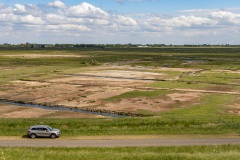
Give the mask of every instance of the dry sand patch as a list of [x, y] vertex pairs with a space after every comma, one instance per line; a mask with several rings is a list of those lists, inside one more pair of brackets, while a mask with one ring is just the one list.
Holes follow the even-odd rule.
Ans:
[[149, 71], [153, 72], [156, 71], [154, 72], [163, 71], [168, 71], [185, 72], [195, 72], [200, 71], [203, 69], [191, 68], [174, 68], [162, 67], [158, 67], [146, 66], [148, 67], [142, 66], [138, 66], [124, 65], [120, 64], [122, 65], [110, 64], [105, 64], [105, 65], [98, 67], [98, 69], [102, 69], [103, 70], [107, 69], [112, 70], [116, 69], [123, 70], [129, 70], [138, 72], [139, 71], [145, 72]]
[[222, 73], [221, 72], [225, 73], [229, 73], [240, 74], [240, 71], [238, 70], [214, 70], [218, 73]]
[[17, 81], [13, 81], [13, 83], [18, 83], [20, 85], [25, 85], [30, 87], [45, 86], [50, 84], [51, 83], [47, 83], [35, 81], [23, 81], [19, 80]]
[[[32, 102], [38, 104], [62, 105], [67, 107], [90, 108], [112, 111], [129, 112], [133, 113], [140, 111], [159, 112], [172, 109], [171, 106], [177, 103], [193, 103], [197, 101], [201, 95], [200, 93], [192, 93], [182, 92], [170, 94], [162, 98], [133, 98], [123, 99], [117, 102], [107, 102], [102, 100], [104, 99], [122, 94], [126, 92], [132, 91], [144, 86], [149, 83], [153, 82], [156, 79], [163, 78], [165, 74], [153, 72], [153, 68], [149, 68], [149, 71], [145, 70], [148, 68], [137, 67], [134, 71], [132, 66], [130, 70], [121, 70], [125, 67], [121, 66], [116, 69], [117, 66], [103, 66], [90, 68], [90, 71], [83, 72], [69, 75], [60, 75], [58, 78], [49, 80], [44, 82], [34, 81], [15, 81], [10, 85], [2, 86], [2, 91], [0, 91], [0, 96], [4, 99], [19, 100], [27, 102]], [[66, 113], [40, 110], [38, 109], [27, 109], [19, 111], [16, 107], [16, 111], [11, 111], [11, 114], [4, 113], [5, 117], [28, 117], [37, 117], [35, 116], [47, 117], [50, 115], [55, 115], [52, 117], [68, 117], [69, 115], [77, 117], [79, 113]], [[190, 69], [179, 70], [189, 71]], [[27, 115], [23, 115], [25, 111]], [[81, 118], [84, 115], [80, 115]], [[92, 118], [92, 115], [88, 116]]]
[[106, 77], [112, 77], [128, 79], [127, 78], [131, 79], [129, 78], [138, 79], [155, 79], [160, 78], [164, 76], [164, 74], [151, 72], [137, 71], [132, 71], [116, 70], [107, 70], [103, 71], [92, 71], [85, 73], [81, 73], [84, 75], [90, 75]]
[[182, 104], [186, 103], [190, 104], [198, 102], [200, 97], [201, 97], [202, 93], [182, 92], [178, 92], [180, 93], [175, 93], [166, 95], [166, 97], [148, 98], [144, 97], [140, 98], [133, 98], [123, 99], [117, 102], [106, 103], [104, 106], [97, 107], [100, 109], [103, 109], [116, 111], [129, 112], [144, 111], [153, 112], [159, 112], [173, 109], [172, 105], [173, 106], [176, 106], [177, 103], [179, 108], [180, 107], [182, 102]]
[[49, 110], [38, 108], [27, 107], [23, 107], [11, 105], [0, 105], [0, 118], [40, 118], [44, 117], [45, 118], [99, 118], [103, 116], [91, 114], [86, 114], [73, 112], [67, 111], [61, 111]]
[[182, 93], [177, 93], [169, 94], [166, 96], [171, 97], [172, 100], [174, 101], [185, 102], [196, 101], [203, 95], [202, 93], [194, 92], [180, 92]]
[[229, 113], [240, 114], [240, 98], [238, 98], [236, 103], [233, 104], [228, 106], [229, 110], [228, 111]]

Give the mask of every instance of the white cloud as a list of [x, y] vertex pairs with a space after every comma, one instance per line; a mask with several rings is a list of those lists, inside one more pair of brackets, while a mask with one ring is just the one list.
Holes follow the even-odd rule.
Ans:
[[70, 7], [65, 10], [65, 12], [68, 16], [81, 17], [87, 17], [96, 18], [94, 17], [102, 18], [106, 18], [108, 15], [108, 13], [101, 9], [93, 6], [94, 5], [88, 4], [90, 3], [83, 2], [81, 5], [73, 6]]
[[19, 16], [21, 15], [7, 14], [0, 14], [0, 23], [1, 21], [7, 23], [9, 24], [7, 25], [15, 26], [13, 25], [17, 26], [19, 23], [24, 24], [24, 23], [27, 24], [35, 24], [42, 25], [44, 22], [41, 17], [35, 17], [31, 15], [25, 15]]
[[65, 17], [58, 14], [54, 14], [50, 13], [52, 14], [46, 14], [45, 16], [45, 20], [47, 24], [53, 24], [57, 25], [65, 22], [65, 24], [66, 22], [67, 24], [66, 19]]
[[14, 11], [22, 13], [26, 12], [26, 9], [24, 5], [19, 4], [15, 4], [15, 8]]
[[114, 16], [114, 18], [116, 21], [118, 23], [125, 26], [133, 26], [137, 25], [137, 22], [133, 19], [129, 17], [125, 17], [120, 15], [116, 16]]
[[59, 25], [47, 25], [46, 28], [50, 30], [53, 30], [58, 31], [62, 30], [66, 31], [64, 30], [77, 31], [75, 30], [82, 31], [90, 31], [90, 29], [84, 26], [72, 24], [63, 24]]
[[[6, 6], [0, 3], [0, 43], [3, 43], [7, 36], [9, 40], [15, 41], [16, 37], [31, 38], [30, 36], [26, 37], [25, 35], [30, 33], [38, 37], [40, 43], [46, 43], [43, 40], [51, 39], [51, 41], [55, 40], [54, 43], [60, 41], [72, 42], [74, 39], [76, 43], [95, 42], [104, 41], [101, 43], [118, 43], [125, 38], [126, 43], [129, 43], [129, 40], [135, 40], [136, 42], [155, 43], [164, 43], [159, 40], [171, 39], [175, 42], [182, 39], [176, 37], [188, 37], [189, 41], [197, 37], [209, 37], [210, 39], [213, 37], [240, 37], [240, 32], [239, 28], [240, 22], [240, 14], [234, 11], [206, 10], [191, 10], [179, 12], [174, 15], [158, 15], [147, 13], [117, 14], [109, 12], [93, 5], [85, 2], [78, 5], [68, 6], [59, 0], [56, 0], [45, 5], [21, 4], [16, 4], [12, 7]], [[217, 38], [223, 41], [226, 39], [221, 38]], [[69, 38], [58, 38], [67, 36]], [[74, 35], [75, 39], [70, 38]]]
[[17, 19], [18, 23], [22, 23], [21, 22], [23, 23], [34, 24], [43, 24], [44, 23], [42, 19], [39, 17], [35, 17], [31, 15], [28, 15], [24, 16], [18, 16]]
[[154, 17], [147, 19], [144, 23], [144, 27], [145, 29], [153, 32], [153, 31], [157, 32], [162, 31], [168, 31], [178, 30], [189, 29], [202, 28], [212, 26], [216, 24], [216, 22], [215, 21], [208, 18], [203, 17], [189, 16], [180, 16], [176, 17], [170, 17], [172, 18], [164, 17]]
[[1, 11], [3, 12], [1, 13], [9, 13], [17, 15], [28, 15], [39, 16], [43, 14], [43, 8], [40, 8], [39, 6], [31, 4], [21, 5], [23, 4], [16, 4], [15, 3], [14, 8], [7, 7]]
[[180, 17], [176, 17], [168, 21], [170, 22], [168, 22], [171, 26], [180, 27], [188, 27], [203, 26], [201, 27], [208, 25], [213, 25], [215, 22], [207, 18], [200, 17], [190, 16], [178, 16]]
[[59, 0], [55, 0], [54, 2], [50, 2], [49, 1], [48, 6], [58, 8], [66, 8], [67, 7], [64, 3]]
[[110, 21], [102, 19], [97, 19], [93, 21], [94, 24], [102, 26], [110, 25], [111, 24]]
[[7, 7], [3, 4], [0, 3], [0, 14], [3, 13], [12, 13], [13, 11], [11, 7]]
[[209, 17], [212, 19], [217, 20], [215, 21], [219, 21], [217, 22], [223, 24], [229, 23], [230, 24], [235, 24], [240, 25], [240, 14], [235, 14], [230, 12], [224, 11], [216, 11], [211, 13], [210, 13]]

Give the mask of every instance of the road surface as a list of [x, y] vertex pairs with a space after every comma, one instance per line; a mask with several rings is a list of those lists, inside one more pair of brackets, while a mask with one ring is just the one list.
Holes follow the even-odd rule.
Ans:
[[240, 145], [240, 138], [208, 138], [192, 139], [194, 138], [186, 139], [149, 139], [127, 140], [70, 140], [54, 139], [40, 138], [38, 139], [34, 139], [12, 140], [0, 140], [0, 147], [137, 147], [158, 146], [189, 146], [210, 145]]

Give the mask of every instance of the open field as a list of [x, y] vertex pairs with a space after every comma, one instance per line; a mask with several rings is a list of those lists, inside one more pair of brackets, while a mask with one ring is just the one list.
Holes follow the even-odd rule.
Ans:
[[[40, 49], [32, 50], [0, 50], [0, 99], [21, 104], [39, 104], [45, 106], [57, 106], [90, 111], [123, 114], [141, 117], [133, 120], [136, 124], [129, 122], [134, 118], [118, 119], [106, 118], [102, 115], [53, 110], [0, 103], [0, 118], [9, 118], [8, 125], [27, 127], [11, 118], [38, 118], [34, 123], [46, 123], [45, 118], [56, 118], [51, 124], [63, 129], [67, 136], [69, 130], [76, 130], [73, 135], [100, 134], [104, 135], [115, 134], [123, 135], [128, 134], [174, 134], [199, 133], [204, 134], [239, 133], [240, 95], [240, 48], [176, 48], [138, 48], [74, 49], [45, 50]], [[62, 122], [61, 118], [65, 118], [67, 122], [76, 123], [70, 118], [97, 118], [98, 123], [88, 119], [80, 119], [79, 123], [86, 121], [94, 127], [89, 126], [84, 128], [87, 132], [79, 133], [77, 127]], [[123, 125], [119, 128], [110, 123], [105, 126], [100, 123], [113, 121]], [[139, 124], [142, 128], [134, 126]], [[2, 131], [1, 135], [7, 134]]]
[[170, 160], [168, 159], [177, 160], [184, 160], [193, 159], [200, 160], [205, 159], [220, 160], [224, 159], [231, 160], [235, 160], [239, 159], [240, 155], [240, 146], [222, 145], [224, 146], [203, 146], [169, 147], [127, 147], [121, 148], [123, 147], [113, 148], [22, 148], [24, 147], [18, 148], [0, 148], [0, 159], [9, 159], [13, 160], [24, 159], [28, 160], [33, 159], [39, 159], [50, 160], [54, 159], [63, 160], [93, 160], [97, 159], [102, 160], [110, 160], [114, 159], [119, 160], [127, 160], [125, 159], [133, 160], [137, 159], [148, 160], [153, 159]]
[[[39, 124], [48, 124], [62, 130], [62, 138], [84, 139], [89, 138], [97, 139], [108, 138], [128, 138], [135, 139], [141, 137], [155, 138], [160, 136], [171, 138], [176, 137], [239, 137], [240, 117], [240, 48], [214, 48], [210, 47], [194, 48], [173, 48], [125, 48], [87, 49], [29, 50], [0, 50], [0, 99], [12, 103], [10, 104], [0, 102], [0, 138], [7, 139], [25, 138], [26, 130], [30, 125]], [[19, 159], [19, 157], [26, 159], [107, 159], [235, 159], [239, 159], [239, 146], [223, 145], [225, 146], [160, 147], [88, 148], [7, 148], [0, 148], [0, 159]], [[23, 104], [38, 104], [52, 107], [57, 106], [90, 111], [86, 113], [58, 110], [49, 110], [31, 107]], [[96, 114], [90, 114], [92, 111], [130, 115], [126, 117], [120, 118], [107, 117]]]
[[[194, 108], [201, 108], [212, 115], [238, 114], [240, 101], [239, 97], [240, 81], [239, 48], [166, 48], [144, 49], [132, 48], [134, 49], [76, 50], [0, 50], [1, 85], [0, 94], [1, 99], [27, 103], [40, 104], [52, 106], [62, 106], [87, 110], [94, 110], [106, 112], [140, 114], [146, 116], [151, 115], [160, 116], [167, 113], [174, 113], [178, 110], [182, 110], [186, 114], [197, 114]], [[41, 109], [34, 109], [14, 107], [2, 104], [0, 117], [5, 118], [59, 118], [64, 117], [59, 111], [41, 111], [41, 114], [33, 114]], [[78, 114], [72, 116], [78, 118], [87, 116]], [[72, 115], [67, 113], [65, 117], [68, 118]], [[89, 117], [98, 117], [95, 115], [89, 115]], [[212, 108], [212, 112], [208, 112]]]

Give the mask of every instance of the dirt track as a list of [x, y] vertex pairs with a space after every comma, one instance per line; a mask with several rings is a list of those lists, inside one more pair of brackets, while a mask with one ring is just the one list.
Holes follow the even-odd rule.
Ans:
[[209, 138], [205, 139], [148, 139], [142, 140], [144, 139], [138, 140], [69, 140], [53, 139], [55, 140], [49, 139], [37, 139], [31, 140], [33, 139], [19, 140], [0, 140], [0, 147], [137, 147], [158, 146], [189, 146], [210, 145], [240, 145], [240, 139], [238, 138]]

